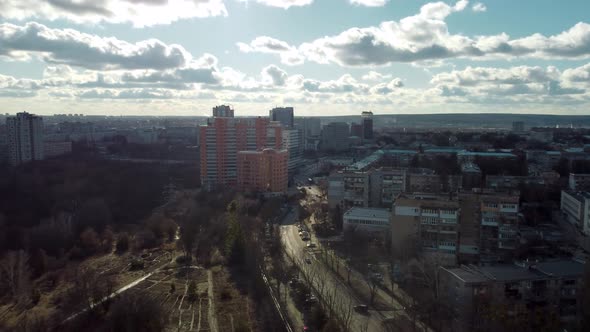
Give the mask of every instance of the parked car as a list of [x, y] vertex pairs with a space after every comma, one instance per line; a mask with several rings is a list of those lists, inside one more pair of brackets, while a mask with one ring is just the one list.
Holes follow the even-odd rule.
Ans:
[[354, 310], [358, 312], [363, 314], [367, 314], [368, 312], [368, 306], [364, 304], [360, 304], [362, 305], [356, 305], [354, 308]]
[[370, 276], [370, 278], [375, 279], [373, 280], [383, 281], [383, 275], [380, 273], [371, 273]]
[[318, 300], [313, 294], [309, 294], [306, 299], [306, 303], [313, 304], [318, 302]]

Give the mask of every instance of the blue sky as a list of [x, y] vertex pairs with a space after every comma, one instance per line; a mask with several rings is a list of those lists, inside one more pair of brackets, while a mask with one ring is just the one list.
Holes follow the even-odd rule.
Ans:
[[0, 2], [0, 113], [25, 110], [38, 114], [71, 113], [99, 114], [206, 115], [215, 104], [232, 104], [239, 115], [264, 114], [275, 105], [295, 106], [297, 115], [321, 115], [356, 114], [368, 109], [378, 113], [502, 112], [523, 113], [590, 114], [590, 1], [574, 0], [559, 3], [551, 0], [414, 1], [410, 0], [7, 0]]

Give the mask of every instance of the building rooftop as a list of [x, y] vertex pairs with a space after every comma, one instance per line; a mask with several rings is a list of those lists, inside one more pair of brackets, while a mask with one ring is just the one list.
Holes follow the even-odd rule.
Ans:
[[467, 152], [465, 149], [461, 148], [454, 148], [450, 147], [452, 148], [432, 148], [424, 150], [425, 153], [454, 153]]
[[353, 207], [344, 213], [344, 217], [357, 218], [372, 218], [389, 219], [390, 215], [390, 211], [388, 209], [380, 208], [367, 208]]
[[542, 273], [549, 276], [554, 277], [558, 277], [579, 276], [583, 274], [585, 269], [584, 264], [576, 261], [570, 260], [561, 260], [559, 261], [551, 261], [538, 263], [533, 266], [533, 268]]
[[497, 281], [513, 281], [524, 280], [539, 279], [543, 277], [539, 274], [532, 271], [527, 268], [521, 266], [506, 264], [499, 264], [501, 265], [485, 266], [478, 268], [484, 276], [492, 280]]
[[475, 156], [486, 157], [507, 158], [516, 158], [516, 155], [512, 154], [513, 153], [497, 152], [478, 152], [468, 151], [464, 151], [462, 152], [457, 152], [458, 156]]
[[418, 194], [416, 195], [407, 195], [401, 194], [395, 199], [394, 204], [396, 206], [410, 206], [415, 207], [438, 208], [458, 208], [459, 202], [456, 200], [449, 200], [448, 196], [443, 196], [431, 194], [425, 195]]
[[457, 278], [464, 282], [469, 284], [472, 283], [484, 283], [490, 279], [487, 278], [478, 271], [469, 268], [465, 266], [454, 268], [443, 268], [448, 272], [453, 275]]
[[377, 162], [383, 158], [383, 152], [382, 150], [378, 150], [361, 160], [354, 163], [346, 168], [348, 170], [362, 170], [368, 167]]
[[385, 150], [381, 150], [386, 154], [394, 155], [397, 154], [417, 154], [418, 152], [414, 150], [406, 150], [392, 149], [389, 149]]
[[579, 201], [581, 201], [585, 199], [590, 199], [590, 192], [576, 192], [568, 190], [562, 190], [562, 192], [564, 192], [568, 195]]
[[479, 167], [476, 164], [472, 163], [465, 163], [461, 165], [461, 168], [462, 172], [469, 173], [481, 173], [481, 171]]

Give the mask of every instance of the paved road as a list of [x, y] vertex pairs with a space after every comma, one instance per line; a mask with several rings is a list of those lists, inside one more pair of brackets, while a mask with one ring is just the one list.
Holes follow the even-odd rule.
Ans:
[[[306, 245], [299, 237], [297, 228], [294, 224], [296, 219], [296, 208], [292, 213], [285, 218], [281, 228], [281, 234], [287, 254], [302, 267], [303, 273], [308, 276], [319, 297], [325, 301], [343, 322], [350, 316], [350, 331], [383, 331], [381, 323], [383, 318], [379, 312], [370, 311], [368, 316], [357, 313], [353, 310], [353, 306], [360, 304], [356, 298], [354, 293], [350, 288], [334, 275], [332, 271], [321, 262], [314, 257], [314, 255], [307, 250]], [[310, 258], [311, 264], [305, 262], [305, 258]]]

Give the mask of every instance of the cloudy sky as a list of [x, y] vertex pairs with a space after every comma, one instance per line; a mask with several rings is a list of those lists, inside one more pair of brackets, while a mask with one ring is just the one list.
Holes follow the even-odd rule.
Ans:
[[238, 115], [266, 114], [274, 105], [295, 106], [297, 115], [318, 115], [357, 114], [368, 109], [376, 113], [429, 113], [482, 112], [590, 114], [590, 0], [498, 0], [429, 2], [416, 0], [0, 0], [0, 114], [25, 110], [39, 114], [72, 113], [126, 115], [208, 115], [212, 106], [223, 103], [233, 105]]

